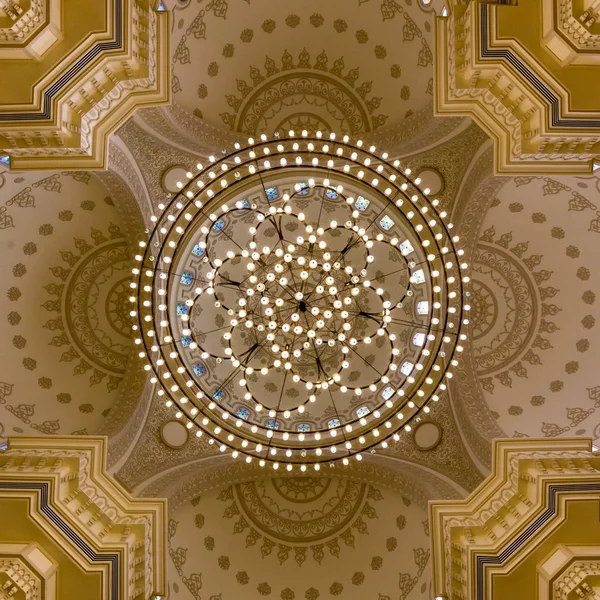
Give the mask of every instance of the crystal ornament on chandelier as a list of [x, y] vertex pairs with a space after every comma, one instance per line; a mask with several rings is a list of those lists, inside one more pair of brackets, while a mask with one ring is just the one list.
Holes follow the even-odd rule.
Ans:
[[399, 438], [442, 392], [466, 337], [463, 331], [469, 306], [463, 302], [466, 266], [446, 214], [400, 163], [343, 137], [288, 133], [289, 137], [270, 140], [264, 136], [203, 165], [177, 185], [181, 191], [159, 208], [147, 240], [140, 241], [132, 285], [136, 341], [159, 396], [195, 434], [236, 458], [302, 471], [362, 456]]

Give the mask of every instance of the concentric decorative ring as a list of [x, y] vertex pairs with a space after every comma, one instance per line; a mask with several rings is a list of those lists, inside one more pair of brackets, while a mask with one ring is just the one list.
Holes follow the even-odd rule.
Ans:
[[[402, 428], [410, 432], [412, 419], [438, 399], [465, 340], [463, 290], [465, 264], [445, 213], [398, 162], [350, 140], [290, 134], [286, 139], [252, 141], [204, 167], [200, 164], [178, 185], [181, 191], [160, 208], [148, 240], [142, 240], [132, 283], [136, 339], [161, 398], [176, 409], [176, 417], [225, 452], [265, 465], [320, 469], [321, 463], [362, 458], [362, 452], [387, 446], [390, 436], [397, 440]], [[256, 201], [238, 198], [254, 189], [260, 189]], [[312, 423], [296, 423], [305, 415]], [[271, 397], [264, 389], [282, 392]], [[367, 404], [351, 412], [364, 398]], [[287, 190], [279, 194], [275, 184]]]

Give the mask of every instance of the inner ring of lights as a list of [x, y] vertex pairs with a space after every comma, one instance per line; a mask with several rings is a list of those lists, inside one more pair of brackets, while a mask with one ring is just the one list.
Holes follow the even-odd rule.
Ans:
[[[136, 343], [160, 398], [199, 436], [204, 435], [223, 452], [265, 465], [319, 469], [322, 462], [361, 460], [363, 452], [387, 446], [389, 438], [399, 439], [402, 428], [410, 432], [410, 422], [422, 412], [429, 412], [428, 402], [437, 400], [462, 348], [464, 312], [471, 308], [463, 303], [464, 261], [446, 214], [410, 176], [410, 170], [401, 171], [399, 163], [347, 139], [309, 137], [305, 131], [297, 138], [291, 131], [288, 139], [251, 141], [218, 160], [211, 156], [209, 166], [198, 165], [196, 174], [189, 171], [179, 193], [150, 218], [155, 225], [146, 240], [141, 240], [132, 282]], [[286, 420], [326, 394], [340, 393], [350, 398], [386, 386], [399, 369], [397, 335], [390, 330], [400, 322], [394, 314], [403, 301], [390, 298], [396, 291], [371, 281], [368, 266], [374, 262], [376, 245], [384, 245], [412, 275], [402, 298], [412, 295], [417, 270], [431, 285], [425, 336], [418, 357], [405, 379], [367, 415], [340, 422], [338, 427], [299, 433], [285, 428]], [[260, 206], [230, 202], [237, 189], [295, 175], [295, 171], [309, 178], [310, 188], [332, 189], [346, 204], [349, 216], [342, 222], [312, 223], [303, 213], [293, 210], [293, 197], [303, 188], [297, 183], [294, 192]], [[281, 417], [281, 430], [237, 418], [220, 405], [214, 391], [193, 375], [179, 337], [184, 333], [190, 347], [217, 361], [229, 361], [233, 379], [244, 393], [244, 398], [257, 414]], [[391, 214], [409, 228], [423, 259], [416, 263], [400, 248], [402, 240], [380, 231], [353, 206], [355, 199], [344, 194], [344, 185], [359, 187], [379, 200]], [[193, 287], [186, 300], [187, 311], [177, 314], [170, 295], [180, 274], [176, 272], [184, 247], [199, 236], [207, 267], [206, 280]], [[389, 353], [388, 369], [371, 382], [353, 387], [342, 378], [358, 347], [369, 343], [382, 337], [379, 347]], [[289, 373], [289, 384], [302, 391], [296, 407], [265, 406], [252, 390], [248, 379], [266, 376], [272, 369]], [[202, 347], [202, 340], [193, 335], [194, 307], [208, 301], [223, 311], [228, 322], [222, 335], [222, 355]], [[248, 241], [218, 257], [210, 246], [220, 218], [235, 209], [248, 214]], [[330, 233], [347, 237], [354, 252], [360, 248], [363, 259], [346, 263], [344, 252], [332, 247]], [[304, 377], [295, 371], [297, 361], [320, 362], [317, 377]], [[352, 319], [359, 315], [373, 325], [373, 332], [358, 338], [354, 333]], [[259, 236], [267, 223], [275, 227], [280, 238], [268, 246]], [[293, 220], [299, 225], [292, 240], [283, 234], [282, 221]], [[228, 271], [235, 264], [244, 266], [246, 278], [228, 279]], [[267, 365], [253, 362], [258, 346], [271, 357]], [[377, 307], [366, 314], [360, 300], [368, 294]], [[329, 353], [328, 365], [337, 358], [337, 369], [325, 368], [319, 349]], [[241, 332], [251, 335], [253, 351], [243, 347]]]

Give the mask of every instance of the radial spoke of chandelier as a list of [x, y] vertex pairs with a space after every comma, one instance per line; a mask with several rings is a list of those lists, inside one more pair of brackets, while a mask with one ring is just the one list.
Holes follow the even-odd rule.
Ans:
[[[295, 299], [295, 297], [294, 293], [287, 289], [287, 287], [280, 283], [281, 282], [277, 279], [276, 279], [272, 282], [278, 285], [287, 293], [293, 298], [291, 299]], [[267, 267], [263, 263], [262, 259], [258, 259], [254, 264], [258, 264], [260, 268], [264, 271], [268, 273]], [[289, 269], [290, 271], [291, 273], [291, 269]]]
[[[402, 325], [409, 325], [414, 326], [423, 327], [423, 323], [413, 322], [415, 321], [404, 320], [393, 317], [391, 323]], [[448, 335], [459, 336], [459, 332], [452, 331], [448, 331], [443, 328], [437, 328], [430, 326], [427, 328], [431, 331], [438, 333], [444, 333]]]
[[[321, 285], [324, 280], [330, 275], [330, 273], [324, 272], [321, 276], [317, 283], [313, 286], [313, 290], [306, 296], [306, 301], [316, 292], [316, 288]], [[339, 262], [339, 259], [342, 258], [344, 268], [346, 264], [345, 259], [341, 254], [334, 262]], [[345, 286], [353, 285], [349, 282], [345, 282]], [[321, 298], [328, 297], [326, 296], [321, 296]]]
[[[321, 356], [318, 351], [315, 343], [314, 339], [311, 338], [311, 345], [312, 345], [315, 352], [315, 361], [317, 364], [318, 369], [319, 369], [318, 373], [319, 375], [322, 370], [327, 377], [327, 373], [321, 367], [321, 362], [320, 358]], [[308, 330], [310, 327], [306, 313], [302, 313], [306, 322], [306, 326]]]
[[[322, 213], [324, 199], [325, 193], [325, 188], [323, 185], [322, 190], [321, 200], [317, 222], [317, 229], [319, 228], [321, 215]], [[310, 260], [314, 259], [315, 244], [316, 243], [312, 243]], [[301, 292], [304, 292], [305, 286], [308, 282], [302, 282]], [[329, 169], [327, 170], [327, 180], [329, 176]]]
[[[198, 332], [198, 335], [206, 335], [227, 329], [231, 329], [231, 325], [225, 325], [227, 326], [220, 327], [212, 330], [206, 331], [202, 331]], [[174, 345], [181, 342], [182, 341], [178, 339], [170, 342], [164, 343], [159, 344], [159, 347], [166, 347]]]
[[410, 267], [406, 263], [404, 266], [391, 272], [386, 273], [376, 277], [370, 279], [371, 282], [379, 280], [389, 276], [406, 270]]
[[[375, 368], [372, 364], [363, 357], [350, 345], [348, 345], [349, 349], [351, 350], [369, 366], [381, 377], [383, 377], [383, 374], [379, 372], [379, 370]], [[329, 330], [330, 332], [331, 333], [335, 335], [335, 332], [330, 329], [326, 324], [325, 328]]]
[[[220, 384], [216, 391], [223, 390], [230, 381], [232, 381], [238, 371], [238, 367], [233, 366], [232, 372], [231, 373], [222, 384]], [[266, 345], [266, 341], [260, 344], [255, 345], [253, 354], [255, 354]], [[251, 354], [248, 358], [249, 361], [252, 356]]]

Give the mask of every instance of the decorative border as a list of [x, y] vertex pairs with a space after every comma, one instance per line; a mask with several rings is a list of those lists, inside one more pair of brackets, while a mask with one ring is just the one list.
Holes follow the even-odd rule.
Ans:
[[507, 49], [492, 49], [489, 44], [488, 5], [482, 2], [479, 6], [481, 11], [480, 28], [480, 54], [482, 58], [497, 59], [505, 59], [525, 80], [531, 84], [534, 88], [548, 103], [551, 109], [551, 125], [554, 127], [563, 127], [586, 128], [600, 127], [600, 120], [583, 120], [563, 119], [560, 117], [561, 113], [561, 100], [541, 81], [534, 74], [517, 56]]
[[38, 492], [40, 510], [54, 526], [92, 562], [98, 562], [109, 563], [110, 581], [110, 596], [111, 600], [118, 600], [119, 582], [119, 554], [99, 554], [95, 551], [70, 527], [67, 524], [49, 504], [49, 483], [31, 482], [33, 483], [20, 482], [0, 481], [0, 488], [11, 491], [24, 490], [33, 490]]
[[43, 92], [43, 112], [0, 113], [0, 122], [4, 121], [21, 120], [33, 120], [38, 121], [51, 119], [52, 100], [71, 80], [76, 75], [94, 59], [106, 51], [123, 49], [123, 0], [114, 0], [115, 30], [116, 36], [114, 41], [108, 42], [100, 42], [94, 46], [72, 66], [48, 89]]
[[485, 591], [485, 573], [486, 567], [494, 565], [502, 565], [540, 528], [556, 515], [557, 511], [557, 497], [559, 493], [570, 492], [596, 492], [600, 491], [600, 483], [592, 483], [588, 484], [554, 485], [548, 486], [548, 508], [532, 523], [505, 549], [500, 554], [491, 556], [476, 556], [476, 569], [475, 573], [476, 595], [477, 600], [486, 600]]

